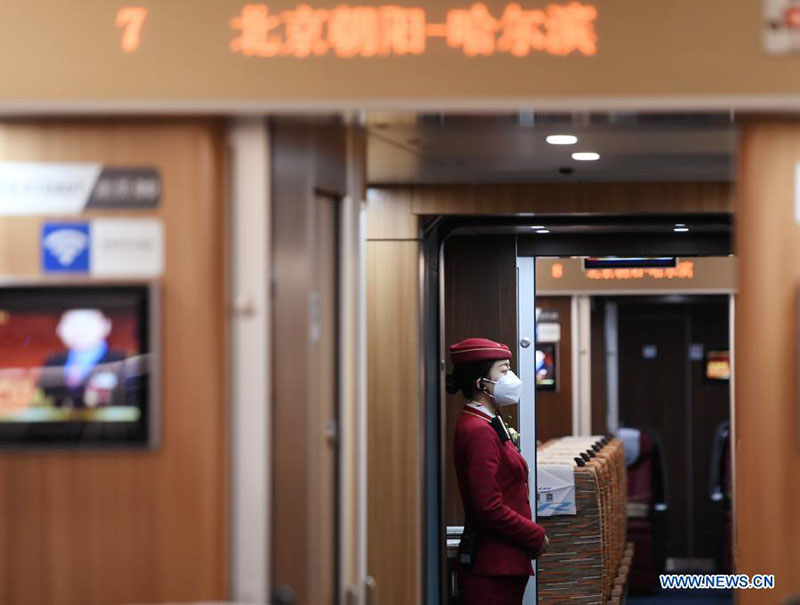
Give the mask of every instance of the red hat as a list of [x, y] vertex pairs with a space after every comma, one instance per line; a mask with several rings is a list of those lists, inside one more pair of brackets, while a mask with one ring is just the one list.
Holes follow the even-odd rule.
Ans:
[[510, 359], [512, 356], [510, 349], [504, 344], [481, 338], [469, 338], [460, 342], [450, 346], [451, 361], [453, 365], [470, 362], [485, 360], [499, 360]]

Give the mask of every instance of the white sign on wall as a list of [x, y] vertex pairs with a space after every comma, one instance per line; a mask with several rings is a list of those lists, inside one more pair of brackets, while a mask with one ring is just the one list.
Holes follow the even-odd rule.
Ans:
[[161, 180], [157, 169], [145, 167], [111, 167], [96, 163], [47, 163], [25, 162], [0, 162], [0, 215], [70, 215], [93, 209], [151, 209], [159, 206], [161, 193]]
[[539, 323], [536, 328], [537, 330], [537, 342], [546, 343], [558, 343], [561, 338], [561, 327], [559, 323]]
[[800, 0], [763, 0], [762, 23], [762, 41], [765, 52], [772, 55], [783, 55], [800, 52]]
[[76, 214], [82, 211], [103, 168], [98, 164], [59, 164], [0, 162], [0, 215], [72, 214]]
[[104, 219], [91, 221], [91, 260], [90, 274], [100, 277], [122, 276], [141, 277], [158, 277], [164, 272], [164, 230], [162, 222], [156, 219]]

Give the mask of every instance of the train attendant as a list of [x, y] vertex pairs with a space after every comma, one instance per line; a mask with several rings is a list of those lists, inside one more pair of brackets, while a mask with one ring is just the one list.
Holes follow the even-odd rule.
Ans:
[[519, 403], [522, 382], [510, 369], [511, 352], [506, 345], [480, 338], [471, 338], [450, 346], [450, 352], [453, 371], [447, 378], [447, 389], [452, 395], [460, 391], [466, 400], [456, 424], [454, 440], [455, 467], [465, 515], [465, 529], [458, 552], [460, 594], [464, 605], [521, 605], [529, 576], [533, 574], [531, 560], [544, 553], [548, 544], [544, 529], [532, 520], [528, 482], [528, 465], [511, 440], [508, 431], [499, 414], [499, 407]]

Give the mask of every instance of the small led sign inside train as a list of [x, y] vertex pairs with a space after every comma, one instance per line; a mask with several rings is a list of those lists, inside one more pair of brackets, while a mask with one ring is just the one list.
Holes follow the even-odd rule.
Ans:
[[648, 278], [657, 280], [690, 279], [694, 279], [694, 263], [691, 261], [681, 261], [676, 268], [649, 268], [645, 269], [641, 268], [623, 269], [591, 269], [586, 271], [586, 277], [591, 280], [632, 280]]
[[[646, 278], [657, 280], [689, 280], [694, 279], [694, 261], [679, 261], [676, 267], [666, 268], [617, 268], [589, 269], [584, 272], [585, 277], [590, 280], [642, 280]], [[560, 263], [554, 263], [551, 267], [551, 276], [555, 279], [560, 279], [564, 277], [564, 266]]]
[[230, 44], [231, 51], [250, 57], [291, 57], [303, 59], [315, 56], [333, 55], [339, 58], [366, 58], [413, 55], [425, 55], [429, 38], [443, 38], [447, 46], [468, 57], [489, 56], [500, 54], [523, 57], [536, 53], [564, 56], [576, 53], [591, 57], [597, 52], [597, 34], [594, 27], [598, 12], [594, 6], [574, 1], [566, 4], [549, 4], [543, 9], [524, 9], [517, 3], [507, 4], [499, 17], [495, 17], [484, 3], [475, 3], [469, 7], [448, 10], [443, 23], [430, 22], [425, 8], [393, 5], [371, 6], [355, 6], [341, 5], [331, 9], [317, 9], [303, 3], [294, 9], [274, 12], [265, 4], [246, 4], [241, 13], [230, 21], [230, 27], [239, 34]]

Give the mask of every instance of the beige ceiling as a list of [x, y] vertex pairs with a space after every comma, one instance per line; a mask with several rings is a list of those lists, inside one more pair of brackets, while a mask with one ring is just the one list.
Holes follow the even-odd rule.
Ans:
[[[419, 115], [407, 114], [370, 114], [367, 119], [368, 134], [368, 178], [372, 184], [613, 181], [733, 181], [735, 168], [736, 128], [730, 114], [558, 114], [538, 115], [529, 113], [490, 116], [464, 115]], [[580, 141], [573, 146], [553, 146], [544, 141], [549, 134], [574, 134]], [[574, 151], [595, 151], [602, 156], [598, 162], [578, 162], [569, 157]]]

